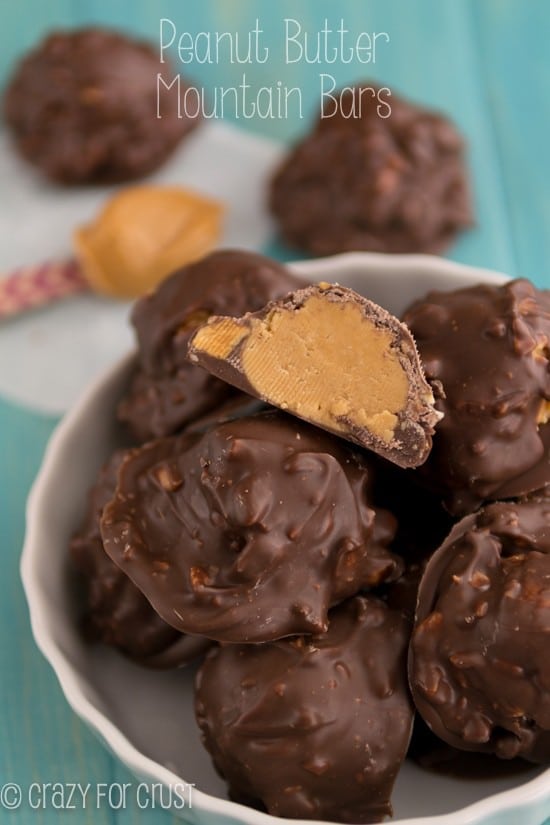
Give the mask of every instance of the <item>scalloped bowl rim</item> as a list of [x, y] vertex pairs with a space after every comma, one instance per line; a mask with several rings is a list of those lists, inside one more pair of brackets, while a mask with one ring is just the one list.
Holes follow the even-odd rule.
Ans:
[[[137, 775], [173, 787], [182, 782], [182, 778], [140, 752], [104, 713], [95, 707], [80, 689], [78, 675], [49, 632], [49, 604], [35, 574], [35, 559], [40, 551], [39, 523], [41, 507], [56, 466], [58, 456], [66, 442], [78, 428], [81, 417], [91, 401], [128, 363], [130, 355], [115, 364], [88, 387], [75, 405], [62, 419], [55, 429], [47, 445], [42, 464], [29, 494], [26, 511], [26, 532], [20, 567], [23, 585], [29, 608], [32, 630], [36, 644], [53, 669], [70, 706], [126, 766]], [[313, 267], [316, 280], [336, 268], [352, 268], [362, 265], [378, 267], [381, 271], [399, 268], [404, 272], [422, 267], [423, 271], [458, 276], [480, 276], [478, 280], [498, 284], [509, 277], [489, 269], [468, 266], [429, 255], [390, 255], [352, 252], [320, 259], [295, 262], [287, 265], [299, 274], [307, 275]], [[482, 825], [487, 818], [513, 811], [517, 813], [528, 806], [550, 801], [550, 769], [520, 786], [487, 797], [452, 813], [392, 820], [392, 825]], [[193, 811], [228, 817], [246, 825], [327, 825], [320, 821], [279, 818], [209, 794], [193, 788]]]

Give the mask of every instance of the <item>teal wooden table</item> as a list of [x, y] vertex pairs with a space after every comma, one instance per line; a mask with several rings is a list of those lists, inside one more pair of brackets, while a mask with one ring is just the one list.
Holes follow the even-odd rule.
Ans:
[[[12, 63], [48, 29], [92, 23], [110, 24], [158, 41], [159, 17], [171, 18], [181, 31], [249, 31], [258, 17], [271, 53], [269, 63], [253, 67], [258, 83], [272, 84], [274, 78], [303, 90], [304, 101], [315, 99], [320, 71], [331, 71], [339, 84], [366, 77], [382, 80], [393, 89], [450, 113], [468, 139], [478, 226], [449, 251], [449, 258], [530, 278], [541, 286], [550, 287], [550, 59], [547, 34], [550, 29], [550, 4], [545, 0], [339, 0], [338, 4], [324, 0], [209, 0], [126, 0], [28, 0], [20, 3], [0, 0], [0, 85], [5, 82]], [[18, 572], [19, 558], [23, 539], [25, 498], [56, 420], [13, 405], [0, 396], [0, 527], [2, 562], [0, 588], [0, 784], [13, 781], [27, 788], [32, 782], [92, 783], [133, 781], [124, 768], [110, 756], [68, 708], [51, 671], [34, 646]], [[318, 30], [326, 17], [335, 25], [342, 18], [350, 31], [387, 31], [391, 42], [380, 51], [375, 66], [285, 64], [281, 45], [283, 18], [298, 18], [305, 29]], [[165, 825], [173, 818], [162, 811], [140, 811], [135, 805], [118, 812], [107, 807], [59, 812], [49, 808], [8, 813], [0, 807], [0, 823], [70, 823]], [[288, 142], [308, 127], [306, 119], [238, 120], [237, 126]], [[191, 66], [194, 79], [207, 87], [239, 84], [243, 67], [225, 62]], [[273, 243], [269, 250], [284, 259], [289, 253]]]

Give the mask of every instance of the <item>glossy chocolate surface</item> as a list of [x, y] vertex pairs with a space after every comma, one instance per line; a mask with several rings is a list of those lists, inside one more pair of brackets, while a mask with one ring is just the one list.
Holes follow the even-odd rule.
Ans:
[[426, 374], [439, 398], [435, 404], [445, 415], [437, 426], [431, 454], [420, 472], [428, 484], [443, 496], [450, 511], [458, 515], [473, 511], [484, 500], [513, 497], [541, 488], [550, 481], [550, 427], [547, 423], [550, 395], [549, 343], [550, 337], [550, 292], [538, 290], [526, 280], [516, 280], [500, 286], [482, 285], [449, 292], [432, 292], [411, 306], [404, 314], [404, 320], [414, 335]]
[[187, 345], [193, 331], [212, 314], [237, 315], [258, 309], [271, 300], [284, 295], [303, 283], [282, 266], [260, 255], [245, 251], [223, 250], [214, 253], [173, 273], [152, 293], [139, 300], [134, 307], [132, 318], [138, 341], [138, 366], [129, 390], [119, 407], [119, 418], [126, 423], [139, 441], [173, 434], [197, 418], [215, 410], [220, 405], [237, 394], [234, 389], [187, 360]]
[[196, 713], [203, 741], [221, 775], [227, 779], [232, 797], [263, 804], [269, 813], [289, 817], [360, 823], [381, 821], [391, 810], [390, 797], [393, 784], [406, 751], [412, 724], [412, 711], [405, 676], [405, 658], [409, 626], [399, 612], [390, 610], [379, 600], [371, 596], [353, 598], [331, 611], [328, 631], [320, 636], [290, 638], [262, 645], [226, 645], [213, 651], [205, 660], [196, 679]]
[[402, 562], [387, 549], [395, 530], [395, 519], [386, 511], [374, 507], [371, 501], [372, 469], [369, 459], [340, 440], [281, 413], [267, 413], [222, 424], [202, 434], [188, 434], [147, 444], [131, 453], [121, 466], [116, 494], [104, 510], [101, 528], [106, 552], [146, 595], [162, 618], [179, 630], [229, 642], [260, 642], [300, 633], [317, 633], [326, 630], [328, 608], [361, 590], [399, 576]]
[[493, 503], [458, 523], [442, 546], [428, 562], [419, 589], [416, 624], [411, 643], [409, 663], [410, 684], [417, 709], [437, 736], [458, 749], [493, 753], [507, 759], [519, 756], [537, 763], [550, 760], [550, 661], [548, 654], [550, 635], [550, 496], [538, 494], [518, 502]]
[[[434, 409], [432, 391], [425, 378], [413, 338], [405, 325], [383, 308], [354, 291], [336, 284], [320, 283], [297, 290], [255, 312], [235, 319], [217, 315], [194, 332], [189, 342], [189, 359], [215, 376], [245, 392], [387, 458], [401, 467], [422, 465], [430, 452], [435, 425], [442, 415]], [[247, 371], [254, 367], [255, 378]], [[236, 341], [228, 351], [228, 341]]]
[[210, 644], [207, 640], [181, 634], [160, 618], [140, 591], [132, 582], [111, 560], [104, 551], [99, 528], [99, 521], [105, 504], [114, 494], [118, 470], [125, 456], [125, 451], [117, 451], [102, 469], [95, 484], [90, 491], [88, 509], [82, 526], [71, 542], [70, 549], [71, 560], [79, 572], [79, 581], [85, 607], [83, 619], [85, 633], [88, 638], [118, 648], [129, 657], [150, 667], [163, 668], [179, 667], [189, 662], [208, 649]]

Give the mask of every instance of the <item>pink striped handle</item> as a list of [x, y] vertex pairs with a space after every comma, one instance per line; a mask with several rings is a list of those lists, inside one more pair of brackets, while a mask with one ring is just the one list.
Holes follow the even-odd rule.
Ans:
[[51, 262], [22, 267], [5, 276], [0, 275], [0, 320], [41, 306], [73, 294], [90, 289], [76, 260], [68, 260], [61, 262]]

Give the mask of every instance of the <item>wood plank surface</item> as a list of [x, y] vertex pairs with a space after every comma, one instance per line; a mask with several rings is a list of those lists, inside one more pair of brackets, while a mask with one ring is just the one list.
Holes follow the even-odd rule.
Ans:
[[[16, 60], [48, 30], [94, 23], [119, 27], [157, 42], [160, 17], [171, 18], [180, 32], [249, 31], [258, 19], [271, 54], [268, 63], [244, 67], [253, 84], [299, 86], [303, 93], [303, 116], [277, 120], [233, 118], [238, 127], [290, 143], [305, 131], [319, 99], [320, 72], [331, 72], [339, 85], [371, 77], [414, 99], [448, 113], [467, 139], [477, 223], [448, 253], [452, 259], [531, 278], [541, 286], [550, 287], [550, 174], [548, 145], [550, 141], [550, 59], [549, 55], [550, 3], [545, 0], [351, 0], [277, 0], [157, 0], [118, 0], [28, 0], [20, 3], [0, 0], [0, 86], [5, 83]], [[0, 580], [0, 784], [12, 781], [24, 786], [53, 777], [60, 782], [131, 782], [134, 778], [102, 747], [68, 707], [51, 670], [34, 646], [17, 567], [24, 535], [24, 501], [55, 421], [0, 399], [0, 530], [3, 562]], [[387, 31], [391, 39], [387, 46], [381, 45], [375, 65], [284, 63], [284, 18], [297, 19], [304, 30], [317, 32], [326, 17], [336, 28], [341, 18], [350, 32]], [[53, 825], [65, 820], [75, 825], [166, 825], [181, 821], [161, 811], [141, 811], [135, 805], [118, 812], [105, 808], [75, 811], [62, 817], [52, 809], [30, 812], [26, 807], [0, 819], [15, 825]], [[189, 66], [189, 75], [207, 88], [240, 84], [243, 66], [225, 62]], [[274, 241], [268, 248], [284, 260], [293, 255]]]

